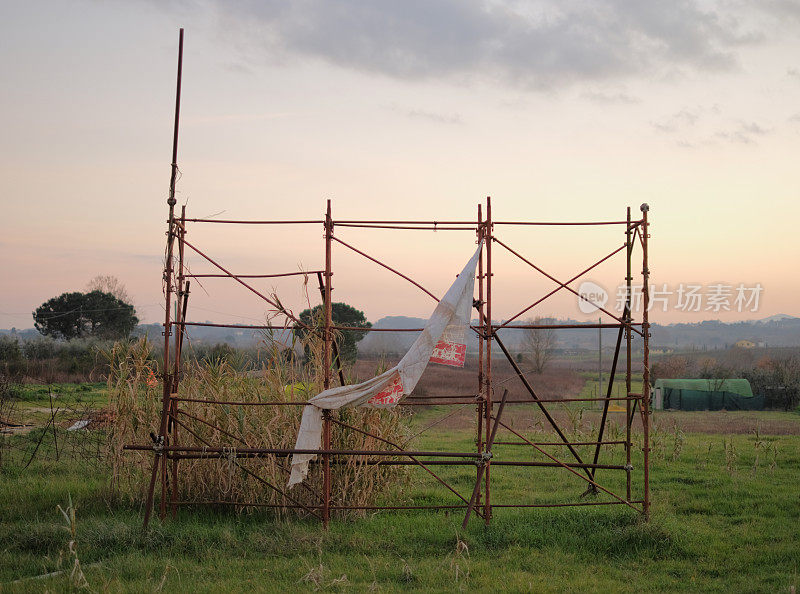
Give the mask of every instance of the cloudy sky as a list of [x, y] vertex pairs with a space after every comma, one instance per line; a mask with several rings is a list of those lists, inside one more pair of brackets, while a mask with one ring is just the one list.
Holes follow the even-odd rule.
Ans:
[[[800, 315], [798, 267], [800, 104], [800, 2], [792, 0], [639, 2], [635, 1], [371, 0], [96, 2], [4, 2], [0, 8], [0, 114], [0, 194], [3, 204], [0, 263], [4, 275], [0, 327], [30, 327], [33, 308], [66, 290], [81, 290], [95, 274], [115, 274], [127, 285], [144, 322], [162, 317], [161, 275], [170, 159], [178, 27], [186, 29], [178, 198], [191, 216], [239, 218], [320, 218], [330, 197], [335, 218], [473, 219], [479, 202], [491, 195], [496, 220], [612, 220], [624, 218], [626, 207], [650, 203], [652, 280], [670, 295], [669, 311], [652, 314], [662, 322], [751, 319], [781, 313]], [[190, 238], [236, 272], [253, 274], [319, 268], [324, 254], [320, 226], [281, 230], [195, 225]], [[378, 232], [341, 228], [340, 236], [442, 293], [473, 249], [475, 238], [466, 232]], [[549, 272], [567, 278], [621, 245], [620, 228], [498, 230], [498, 236]], [[428, 315], [432, 300], [339, 247], [334, 250], [336, 299], [357, 305], [373, 321], [385, 315]], [[265, 319], [260, 301], [228, 282], [209, 279], [193, 292], [190, 308], [195, 320], [245, 322]], [[495, 317], [510, 316], [554, 286], [497, 250]], [[675, 308], [679, 286], [700, 285], [706, 295], [718, 284], [733, 287], [729, 311], [686, 312]], [[295, 309], [303, 307], [304, 290], [296, 279], [259, 283]], [[588, 275], [612, 293], [625, 272], [619, 257]], [[762, 285], [758, 312], [735, 311], [735, 287]], [[583, 318], [573, 297], [563, 295], [538, 309], [541, 314]], [[210, 271], [196, 259], [190, 261], [194, 272]]]

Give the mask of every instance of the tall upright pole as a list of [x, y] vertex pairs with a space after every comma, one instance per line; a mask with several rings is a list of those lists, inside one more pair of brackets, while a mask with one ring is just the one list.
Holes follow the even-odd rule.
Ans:
[[[490, 440], [492, 405], [492, 362], [491, 358], [493, 334], [492, 325], [492, 238], [493, 234], [492, 223], [491, 197], [487, 197], [486, 219], [484, 229], [484, 234], [486, 253], [486, 297], [485, 332], [487, 338], [485, 352], [486, 357], [485, 370], [485, 438], [487, 445]], [[490, 524], [491, 514], [491, 502], [490, 461], [486, 460], [484, 515], [486, 525]]]
[[173, 264], [173, 250], [175, 235], [175, 221], [174, 208], [176, 203], [175, 188], [177, 177], [177, 156], [180, 109], [184, 31], [181, 27], [179, 34], [179, 43], [172, 157], [168, 202], [169, 209], [166, 258], [163, 276], [165, 285], [165, 311], [164, 334], [162, 411], [158, 440], [154, 447], [155, 453], [151, 476], [145, 508], [144, 527], [147, 527], [153, 507], [154, 487], [160, 465], [162, 471], [161, 476], [162, 491], [160, 505], [160, 516], [163, 520], [166, 513], [166, 463], [162, 460], [163, 454], [162, 448], [166, 443], [167, 437], [166, 433], [172, 382], [170, 371], [170, 353], [171, 321], [170, 317], [171, 311], [172, 278], [174, 273]]
[[[484, 318], [483, 314], [484, 306], [484, 293], [483, 248], [481, 248], [478, 264], [478, 324], [481, 330], [478, 334], [478, 402], [476, 410], [477, 414], [477, 436], [476, 445], [478, 454], [483, 453], [483, 418], [485, 414], [484, 363], [485, 340], [484, 331]], [[477, 234], [479, 243], [484, 237], [482, 205], [478, 203], [478, 215]], [[481, 490], [479, 489], [476, 495], [475, 507], [480, 507], [480, 500]], [[477, 468], [478, 475], [481, 471]], [[480, 480], [478, 476], [476, 482]]]
[[[325, 222], [325, 282], [324, 317], [325, 315], [323, 358], [324, 373], [323, 386], [326, 391], [330, 387], [331, 379], [332, 305], [331, 297], [332, 289], [332, 246], [333, 224], [331, 214], [331, 202], [330, 198], [327, 202], [327, 208]], [[323, 457], [323, 525], [327, 529], [330, 517], [331, 481], [330, 454], [325, 453]], [[323, 446], [325, 450], [331, 450], [331, 431], [330, 410], [323, 410]]]
[[602, 327], [600, 326], [602, 323], [602, 317], [599, 317], [598, 320], [599, 327], [598, 328], [598, 388], [597, 397], [600, 398], [602, 391]]
[[[632, 321], [631, 303], [632, 281], [632, 267], [633, 237], [631, 226], [631, 210], [628, 206], [627, 211], [626, 240], [626, 310], [624, 320], [626, 324], [625, 330], [626, 346], [626, 397], [630, 397], [632, 386], [632, 334], [630, 325]], [[625, 445], [626, 461], [626, 500], [631, 501], [631, 443], [632, 405], [630, 400], [626, 400], [626, 441]]]
[[642, 274], [643, 282], [642, 292], [643, 300], [642, 332], [643, 336], [643, 383], [641, 407], [643, 426], [644, 483], [644, 515], [647, 520], [650, 516], [649, 458], [650, 398], [649, 342], [650, 333], [649, 314], [649, 283], [648, 240], [649, 236], [648, 219], [649, 206], [645, 203], [640, 206], [643, 217], [641, 230], [643, 266]]
[[[182, 322], [185, 317], [184, 304], [186, 294], [185, 283], [185, 245], [184, 241], [186, 232], [185, 229], [185, 222], [186, 206], [182, 204], [181, 211], [180, 222], [176, 229], [176, 237], [178, 241], [178, 263], [175, 287], [176, 297], [175, 310], [176, 322]], [[171, 390], [172, 395], [177, 392], [180, 378], [182, 335], [184, 331], [184, 327], [180, 326], [175, 334], [173, 358], [173, 384]]]
[[[178, 446], [178, 425], [173, 419], [177, 418], [178, 404], [176, 398], [180, 381], [182, 336], [186, 328], [181, 324], [175, 333], [173, 363], [172, 385], [170, 391], [170, 420], [168, 424], [171, 445]], [[185, 220], [186, 206], [182, 205], [180, 223], [177, 230], [178, 248], [178, 266], [176, 286], [176, 321], [181, 322], [185, 320], [185, 313], [184, 308], [188, 294], [185, 290], [185, 262], [184, 258], [185, 252], [184, 240], [185, 236]], [[178, 459], [173, 457], [170, 495], [172, 516], [176, 517], [177, 513], [178, 465]]]

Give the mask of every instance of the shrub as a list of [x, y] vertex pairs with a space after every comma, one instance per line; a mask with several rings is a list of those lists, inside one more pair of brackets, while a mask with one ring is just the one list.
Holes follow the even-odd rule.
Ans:
[[22, 347], [25, 358], [29, 360], [38, 360], [51, 359], [56, 357], [59, 349], [59, 343], [55, 340], [49, 337], [39, 337], [27, 340], [23, 343]]
[[25, 361], [17, 338], [13, 336], [5, 336], [0, 336], [0, 372], [8, 376], [13, 379], [19, 379], [24, 375], [25, 369]]

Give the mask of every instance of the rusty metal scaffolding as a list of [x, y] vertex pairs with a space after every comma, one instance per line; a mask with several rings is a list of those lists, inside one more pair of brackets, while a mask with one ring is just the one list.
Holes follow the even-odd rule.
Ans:
[[[477, 394], [469, 396], [437, 397], [412, 396], [400, 401], [399, 406], [445, 406], [476, 404], [476, 451], [413, 451], [337, 419], [336, 411], [324, 411], [322, 450], [236, 447], [236, 456], [242, 459], [308, 453], [321, 454], [323, 482], [319, 503], [305, 506], [282, 489], [241, 465], [242, 471], [283, 496], [281, 507], [302, 509], [319, 518], [326, 527], [334, 509], [465, 509], [464, 527], [474, 510], [488, 525], [494, 508], [625, 505], [648, 517], [650, 509], [649, 464], [650, 395], [649, 368], [649, 330], [648, 207], [643, 204], [641, 218], [631, 219], [631, 208], [623, 220], [574, 222], [494, 221], [490, 197], [478, 208], [476, 220], [334, 220], [329, 199], [324, 218], [309, 220], [231, 220], [187, 218], [185, 206], [176, 217], [175, 191], [183, 42], [183, 29], [180, 36], [172, 160], [168, 202], [169, 212], [164, 276], [165, 302], [162, 406], [159, 431], [152, 444], [127, 444], [125, 450], [153, 451], [152, 471], [147, 491], [144, 524], [148, 524], [154, 505], [156, 481], [160, 481], [159, 515], [163, 519], [170, 507], [174, 516], [179, 506], [198, 502], [177, 500], [179, 460], [220, 458], [228, 454], [227, 449], [181, 443], [178, 428], [190, 428], [177, 417], [180, 413], [232, 437], [209, 421], [180, 410], [181, 402], [198, 400], [179, 396], [178, 389], [181, 376], [181, 354], [187, 327], [196, 326], [277, 330], [306, 325], [244, 279], [317, 274], [324, 308], [323, 344], [324, 388], [330, 388], [335, 378], [344, 383], [333, 334], [339, 330], [375, 332], [399, 330], [357, 328], [332, 324], [333, 244], [339, 244], [397, 275], [435, 299], [435, 295], [408, 276], [351, 245], [338, 235], [337, 229], [360, 228], [391, 230], [461, 230], [474, 232], [483, 245], [477, 269], [477, 323], [471, 327], [478, 337]], [[499, 330], [569, 329], [618, 329], [606, 393], [595, 398], [541, 398], [498, 335]], [[324, 232], [324, 269], [303, 273], [235, 274], [185, 239], [190, 224], [267, 225], [322, 225]], [[360, 456], [365, 463], [419, 466], [457, 499], [452, 505], [358, 506], [331, 505], [331, 466], [350, 456]], [[496, 233], [496, 229], [519, 226], [555, 226], [609, 225], [624, 228], [625, 243], [563, 282], [509, 246]], [[621, 316], [593, 304], [613, 322], [578, 324], [514, 323], [521, 316], [562, 290], [588, 301], [570, 285], [620, 252], [625, 252], [626, 298]], [[227, 277], [247, 289], [285, 317], [287, 324], [245, 325], [189, 322], [186, 316], [191, 278]], [[492, 466], [545, 467], [560, 468], [588, 483], [588, 491], [606, 493], [610, 500], [557, 503], [499, 503], [492, 500]], [[554, 283], [556, 287], [502, 323], [494, 322], [492, 309], [493, 249], [497, 245]], [[550, 406], [575, 402], [599, 402], [603, 408], [596, 439], [589, 441], [570, 440], [553, 415]], [[551, 442], [533, 442], [501, 419], [505, 405], [535, 404], [559, 439]], [[492, 372], [495, 345], [511, 367], [530, 398], [509, 399], [507, 388], [497, 400]], [[382, 450], [348, 450], [331, 448], [331, 427], [334, 423], [373, 437], [389, 446]], [[632, 498], [632, 430], [637, 404], [643, 430], [641, 499]], [[465, 496], [431, 467], [475, 465], [475, 483], [471, 495]], [[635, 322], [631, 311], [633, 252], [637, 241], [642, 250], [641, 318]], [[625, 402], [625, 440], [604, 440], [611, 403]], [[549, 460], [496, 460], [493, 451], [495, 445], [528, 446]], [[601, 469], [625, 472], [626, 492], [619, 495], [596, 481], [596, 472]], [[633, 393], [632, 343], [635, 334], [642, 338], [642, 392]], [[616, 445], [624, 445], [626, 465], [599, 463], [601, 448]], [[212, 274], [189, 274], [186, 265], [187, 249], [220, 272]], [[612, 395], [623, 339], [625, 343], [625, 397]], [[306, 406], [306, 401], [273, 401], [251, 402], [199, 400], [222, 405], [261, 406]], [[572, 460], [565, 460], [545, 450], [546, 446], [565, 447]], [[592, 461], [583, 460], [577, 446], [594, 446]], [[514, 436], [514, 441], [495, 441], [500, 429]], [[272, 506], [238, 501], [214, 502], [244, 506]], [[171, 314], [175, 298], [175, 318]]]

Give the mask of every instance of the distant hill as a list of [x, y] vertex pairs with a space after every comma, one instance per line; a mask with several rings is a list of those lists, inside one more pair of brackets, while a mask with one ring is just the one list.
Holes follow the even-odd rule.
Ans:
[[653, 345], [664, 347], [683, 347], [690, 346], [712, 348], [722, 348], [732, 345], [741, 340], [749, 340], [761, 346], [800, 346], [800, 318], [783, 315], [778, 315], [760, 320], [732, 323], [724, 323], [717, 320], [712, 320], [691, 324], [653, 325]]
[[760, 320], [753, 321], [753, 323], [764, 323], [781, 321], [786, 320], [798, 319], [797, 317], [784, 314], [777, 314], [772, 316], [767, 317]]
[[0, 336], [11, 335], [17, 336], [21, 340], [26, 340], [34, 338], [41, 336], [41, 335], [35, 328], [21, 329], [11, 328], [13, 329], [0, 329]]
[[[778, 314], [761, 319], [732, 323], [710, 320], [694, 323], [653, 325], [651, 345], [655, 348], [726, 348], [741, 340], [750, 340], [758, 345], [774, 347], [787, 346], [800, 346], [800, 318], [783, 314]], [[252, 347], [265, 339], [263, 331], [246, 328], [231, 329], [227, 328], [194, 326], [189, 328], [189, 335], [193, 341], [205, 343], [225, 343], [239, 347]], [[369, 356], [384, 354], [397, 355], [405, 353], [418, 335], [418, 332], [371, 332], [357, 344], [359, 353]], [[580, 329], [556, 330], [559, 349], [597, 349], [598, 334], [596, 330]], [[421, 318], [402, 316], [388, 316], [378, 320], [372, 327], [379, 329], [422, 328], [427, 320]], [[519, 350], [523, 332], [505, 328], [499, 332], [500, 337], [511, 351]], [[162, 326], [158, 324], [142, 324], [135, 331], [136, 335], [146, 335], [153, 341], [162, 340]], [[22, 340], [38, 337], [40, 333], [32, 328], [20, 330], [0, 330], [0, 335], [15, 335]], [[617, 329], [603, 329], [602, 334], [603, 345], [610, 346], [616, 341]], [[288, 345], [291, 341], [291, 331], [273, 333], [273, 339]], [[473, 332], [468, 335], [467, 350], [472, 353], [477, 352], [477, 335]], [[554, 321], [565, 324], [581, 324], [577, 320], [566, 319]]]
[[[800, 318], [781, 314], [758, 320], [730, 323], [711, 320], [689, 324], [651, 325], [651, 347], [656, 348], [725, 348], [745, 339], [764, 346], [800, 346]], [[368, 335], [358, 344], [359, 352], [365, 355], [390, 354], [403, 354], [418, 336], [417, 332], [375, 332]], [[597, 349], [599, 331], [586, 329], [565, 329], [556, 331], [558, 349]], [[379, 320], [374, 324], [374, 328], [421, 328], [426, 320], [412, 317], [390, 316]], [[523, 331], [504, 329], [498, 333], [508, 349], [514, 351], [520, 348]], [[603, 329], [602, 340], [605, 346], [612, 346], [619, 332], [614, 329]], [[467, 345], [468, 352], [477, 352], [477, 336], [471, 332]], [[565, 319], [553, 323], [580, 324], [577, 320]]]

